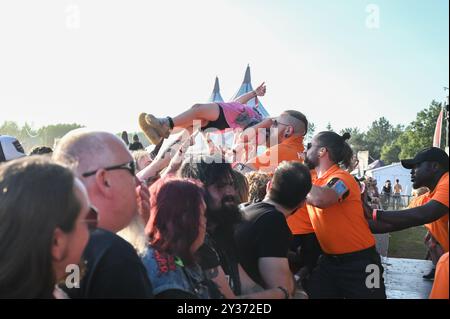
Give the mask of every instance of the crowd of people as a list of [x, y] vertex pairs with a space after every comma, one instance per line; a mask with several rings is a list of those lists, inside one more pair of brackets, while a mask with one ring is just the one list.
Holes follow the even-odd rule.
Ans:
[[[427, 187], [428, 191], [419, 197], [410, 208], [399, 211], [381, 210], [367, 199], [379, 192], [369, 179], [365, 187], [349, 173], [353, 164], [353, 152], [347, 141], [351, 136], [328, 131], [317, 133], [306, 146], [303, 141], [308, 129], [308, 120], [300, 111], [288, 110], [274, 118], [263, 119], [256, 110], [244, 105], [251, 98], [264, 95], [267, 88], [263, 85], [231, 103], [198, 104], [178, 117], [158, 118], [145, 112], [139, 116], [139, 125], [155, 147], [151, 153], [146, 151], [136, 135], [131, 144], [125, 131], [121, 138], [111, 133], [79, 129], [68, 132], [53, 149], [40, 147], [27, 156], [16, 138], [0, 135], [0, 298], [215, 298], [267, 298], [278, 299], [301, 298], [355, 298], [386, 299], [381, 259], [375, 247], [374, 233], [392, 232], [420, 225], [428, 225], [430, 245], [440, 245], [440, 252], [433, 251], [437, 266], [431, 298], [448, 298], [448, 155], [437, 147], [420, 151], [415, 158], [401, 161], [403, 166], [410, 169], [415, 188]], [[200, 121], [200, 132], [212, 129], [238, 129], [235, 147], [232, 151], [217, 146], [202, 155], [186, 152], [194, 142], [195, 131], [193, 121]], [[175, 128], [188, 130], [172, 143], [163, 144]], [[267, 150], [258, 156], [251, 141], [262, 141]], [[368, 280], [368, 266], [379, 272], [374, 280]]]

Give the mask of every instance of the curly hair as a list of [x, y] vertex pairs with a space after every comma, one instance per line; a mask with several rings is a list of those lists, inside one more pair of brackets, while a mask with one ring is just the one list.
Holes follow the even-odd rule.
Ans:
[[261, 201], [265, 198], [266, 194], [266, 188], [268, 183], [272, 178], [270, 174], [256, 171], [252, 172], [248, 173], [247, 172], [246, 177], [248, 181], [249, 189], [249, 194], [248, 201], [252, 202], [256, 202]]

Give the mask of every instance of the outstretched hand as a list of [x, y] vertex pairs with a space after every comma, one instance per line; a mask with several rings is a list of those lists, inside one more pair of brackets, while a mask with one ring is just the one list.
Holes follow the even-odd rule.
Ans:
[[258, 86], [255, 90], [256, 95], [259, 96], [264, 96], [266, 92], [266, 86], [264, 81], [262, 84]]
[[184, 141], [180, 140], [181, 141], [177, 143], [179, 146], [176, 151], [172, 156], [170, 163], [168, 165], [167, 170], [163, 173], [164, 177], [165, 175], [176, 174], [181, 165], [184, 160], [185, 154], [189, 147], [195, 143], [195, 138], [199, 132], [200, 131], [195, 131], [190, 137], [185, 139]]

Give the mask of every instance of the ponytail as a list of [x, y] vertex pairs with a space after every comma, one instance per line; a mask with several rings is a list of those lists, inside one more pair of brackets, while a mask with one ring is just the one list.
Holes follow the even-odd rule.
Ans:
[[351, 137], [350, 133], [346, 132], [341, 136], [334, 132], [326, 131], [318, 134], [317, 137], [321, 145], [327, 148], [330, 158], [333, 162], [337, 164], [342, 164], [346, 168], [351, 166], [353, 156], [353, 152], [350, 146], [347, 142]]

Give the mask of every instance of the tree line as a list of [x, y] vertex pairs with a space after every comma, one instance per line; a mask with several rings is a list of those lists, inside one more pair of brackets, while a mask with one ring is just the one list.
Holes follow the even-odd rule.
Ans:
[[[365, 132], [356, 127], [343, 129], [339, 133], [349, 132], [351, 135], [349, 142], [353, 149], [356, 155], [357, 151], [369, 150], [370, 162], [377, 159], [381, 159], [387, 164], [397, 162], [403, 158], [411, 158], [420, 150], [426, 147], [432, 146], [433, 137], [437, 118], [442, 107], [442, 103], [433, 100], [428, 107], [417, 113], [416, 119], [406, 126], [400, 124], [396, 125], [391, 124], [387, 118], [382, 117], [373, 122]], [[75, 123], [71, 124], [57, 124], [44, 126], [38, 129], [33, 129], [27, 122], [21, 127], [16, 123], [12, 121], [5, 121], [0, 127], [0, 135], [9, 135], [17, 137], [27, 152], [29, 152], [36, 146], [46, 146], [53, 147], [56, 140], [60, 138], [70, 131], [84, 126]], [[307, 139], [310, 140], [315, 132], [315, 128], [314, 123], [310, 122]], [[146, 141], [142, 134], [138, 134], [141, 141], [147, 145]], [[333, 130], [330, 122], [327, 126], [327, 130]], [[442, 137], [445, 136], [445, 125], [442, 125], [443, 131]], [[117, 133], [119, 137], [121, 133]]]

